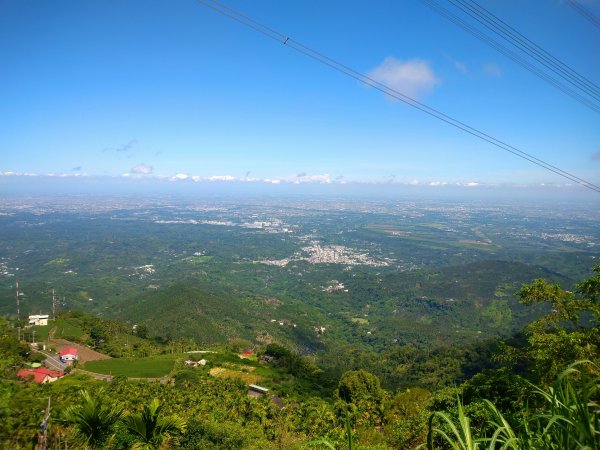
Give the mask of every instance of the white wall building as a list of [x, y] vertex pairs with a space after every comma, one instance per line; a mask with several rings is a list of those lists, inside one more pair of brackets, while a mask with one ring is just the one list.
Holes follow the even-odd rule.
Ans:
[[31, 326], [34, 325], [39, 326], [43, 326], [48, 325], [48, 323], [49, 315], [29, 315], [28, 318], [29, 322], [27, 323]]

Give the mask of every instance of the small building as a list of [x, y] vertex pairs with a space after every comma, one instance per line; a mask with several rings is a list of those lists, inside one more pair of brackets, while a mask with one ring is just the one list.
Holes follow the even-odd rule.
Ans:
[[248, 385], [251, 390], [264, 394], [268, 393], [269, 391], [269, 389], [253, 384], [250, 384]]
[[33, 369], [22, 369], [17, 372], [17, 377], [22, 380], [29, 380], [38, 383], [42, 384], [54, 382], [66, 374], [63, 372], [56, 372], [44, 367], [38, 367]]
[[269, 393], [269, 389], [253, 384], [249, 384], [248, 387], [248, 395], [256, 398]]
[[78, 360], [78, 352], [76, 348], [65, 348], [61, 350], [59, 354], [61, 362], [65, 363], [66, 362], [71, 362]]
[[207, 364], [207, 360], [203, 359], [202, 359], [198, 361], [192, 360], [188, 360], [184, 361], [184, 365], [187, 366], [193, 367], [204, 366]]
[[43, 315], [39, 314], [41, 315], [29, 315], [28, 318], [28, 325], [33, 326], [44, 326], [48, 325], [48, 323], [49, 315]]
[[278, 409], [282, 409], [284, 406], [284, 404], [280, 397], [274, 394], [269, 394], [269, 389], [253, 384], [248, 384], [247, 396], [254, 398], [259, 398], [265, 395], [269, 395], [271, 399], [275, 405]]

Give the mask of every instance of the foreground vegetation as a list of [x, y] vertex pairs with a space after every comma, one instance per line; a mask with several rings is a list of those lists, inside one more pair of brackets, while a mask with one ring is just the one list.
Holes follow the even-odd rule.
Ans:
[[[257, 348], [259, 358], [245, 361], [228, 351], [214, 354], [212, 366], [227, 367], [242, 374], [258, 369], [276, 397], [249, 398], [243, 377], [214, 377], [208, 368], [184, 368], [177, 360], [174, 343], [158, 344], [136, 335], [141, 345], [156, 352], [155, 356], [130, 360], [117, 358], [93, 363], [129, 367], [130, 371], [107, 382], [94, 380], [82, 374], [72, 374], [48, 386], [15, 381], [15, 370], [29, 358], [27, 345], [16, 341], [14, 331], [4, 322], [1, 336], [0, 437], [4, 449], [30, 448], [38, 438], [39, 425], [50, 397], [52, 406], [48, 429], [49, 448], [165, 448], [284, 449], [293, 448], [349, 448], [374, 449], [448, 448], [461, 449], [489, 448], [535, 449], [600, 448], [600, 357], [600, 264], [592, 276], [579, 283], [574, 293], [540, 279], [522, 287], [518, 294], [523, 304], [546, 303], [548, 312], [528, 324], [522, 333], [498, 343], [487, 359], [487, 369], [481, 369], [458, 387], [426, 388], [418, 383], [395, 391], [384, 389], [378, 376], [366, 370], [349, 370], [338, 377], [315, 364], [315, 360], [273, 343]], [[144, 360], [176, 364], [167, 383], [126, 380]], [[118, 327], [115, 323], [74, 315], [100, 334], [105, 328]], [[90, 338], [100, 346], [110, 346], [110, 336]], [[240, 351], [248, 342], [231, 342], [231, 350]]]

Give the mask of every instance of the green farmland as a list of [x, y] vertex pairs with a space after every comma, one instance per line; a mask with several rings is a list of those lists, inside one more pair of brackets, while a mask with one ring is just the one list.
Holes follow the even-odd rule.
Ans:
[[118, 358], [102, 360], [90, 361], [85, 364], [82, 369], [97, 373], [115, 376], [123, 375], [129, 378], [160, 378], [170, 373], [174, 367], [175, 357], [171, 355], [167, 356], [163, 356], [143, 358]]

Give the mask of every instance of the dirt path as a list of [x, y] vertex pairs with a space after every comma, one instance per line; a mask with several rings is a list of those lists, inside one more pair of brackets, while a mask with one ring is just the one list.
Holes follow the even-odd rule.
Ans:
[[76, 343], [63, 339], [50, 339], [50, 344], [55, 347], [58, 353], [65, 348], [76, 348], [78, 352], [79, 362], [82, 363], [89, 361], [104, 359], [110, 359], [111, 357], [107, 355], [97, 352], [83, 345]]
[[80, 373], [88, 375], [96, 379], [106, 381], [112, 381], [113, 377], [109, 375], [101, 374], [84, 370], [78, 368], [73, 370], [73, 373]]

